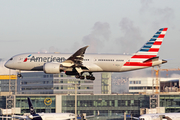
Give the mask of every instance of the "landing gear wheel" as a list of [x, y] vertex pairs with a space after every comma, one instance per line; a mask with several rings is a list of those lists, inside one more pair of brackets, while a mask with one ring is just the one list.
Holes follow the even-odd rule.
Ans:
[[90, 75], [87, 75], [86, 78], [88, 81], [90, 79]]
[[22, 78], [24, 77], [20, 74], [18, 74], [17, 77]]
[[79, 77], [80, 79], [80, 75], [79, 75], [74, 76], [78, 79]]
[[95, 78], [96, 77], [92, 76], [91, 75], [90, 80], [95, 80]]
[[84, 79], [85, 77], [84, 76], [80, 76], [80, 79]]
[[23, 77], [20, 70], [18, 70], [17, 73], [17, 77], [19, 78], [23, 78]]
[[90, 76], [89, 75], [90, 79], [89, 77], [90, 80], [95, 80], [95, 78], [92, 73], [93, 72], [89, 72]]

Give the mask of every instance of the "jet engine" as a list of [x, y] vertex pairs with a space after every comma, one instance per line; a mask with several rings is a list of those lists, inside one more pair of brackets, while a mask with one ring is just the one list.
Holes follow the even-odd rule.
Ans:
[[63, 71], [64, 71], [64, 67], [61, 67], [63, 66], [59, 63], [45, 63], [43, 66], [43, 71], [48, 74], [57, 74]]

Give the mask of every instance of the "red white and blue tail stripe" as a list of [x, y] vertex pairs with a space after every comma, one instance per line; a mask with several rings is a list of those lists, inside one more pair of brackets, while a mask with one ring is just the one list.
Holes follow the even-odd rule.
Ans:
[[151, 39], [137, 52], [131, 57], [131, 61], [143, 61], [147, 59], [149, 59], [153, 57], [156, 57], [158, 53], [163, 40], [165, 36], [166, 32], [168, 28], [163, 28], [159, 29]]
[[151, 39], [138, 51], [131, 57], [129, 61], [124, 64], [124, 66], [152, 66], [152, 60], [158, 58], [157, 55], [159, 51], [160, 47], [165, 36], [166, 32], [168, 28], [162, 28], [160, 29], [159, 29]]

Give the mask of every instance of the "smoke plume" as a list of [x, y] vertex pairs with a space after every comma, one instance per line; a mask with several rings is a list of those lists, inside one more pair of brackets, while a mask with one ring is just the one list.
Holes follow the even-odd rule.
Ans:
[[156, 30], [157, 27], [160, 28], [162, 24], [169, 24], [173, 25], [172, 21], [174, 18], [174, 10], [171, 8], [167, 7], [163, 9], [158, 8], [151, 11], [153, 12], [150, 14], [157, 16], [154, 18], [156, 18], [153, 22], [153, 26]]
[[[146, 21], [147, 21], [150, 21], [146, 19], [152, 18], [154, 19], [151, 19], [151, 23], [147, 23], [151, 25], [150, 27], [152, 27], [154, 29], [161, 28], [162, 26], [166, 27], [171, 25], [172, 27], [176, 27], [173, 24], [174, 16], [175, 18], [174, 11], [173, 9], [168, 7], [163, 8], [151, 6], [149, 5], [154, 2], [151, 0], [141, 0], [140, 16], [141, 17], [143, 17], [142, 20], [146, 20], [144, 21], [147, 25]], [[152, 17], [149, 17], [150, 16]], [[167, 26], [164, 26], [165, 25]]]
[[48, 49], [44, 48], [42, 48], [38, 51], [41, 53], [46, 53], [59, 52], [58, 48], [57, 48], [53, 46], [49, 47]]
[[152, 2], [152, 0], [141, 0], [141, 3], [140, 14], [142, 14], [147, 11], [149, 10], [150, 6], [150, 5]]
[[141, 32], [139, 28], [134, 26], [133, 21], [132, 21], [128, 18], [124, 18], [120, 21], [119, 25], [121, 30], [124, 34], [124, 36], [119, 38], [114, 41], [116, 41], [116, 45], [118, 45], [118, 49], [123, 52], [128, 53], [134, 52], [134, 50], [138, 50], [138, 43], [142, 41], [144, 39], [141, 36], [140, 32]]
[[84, 36], [82, 42], [83, 40], [83, 44], [91, 46], [88, 48], [88, 52], [92, 53], [96, 53], [100, 50], [98, 49], [102, 49], [104, 46], [104, 42], [108, 41], [110, 37], [111, 32], [110, 29], [110, 25], [107, 23], [96, 22], [93, 27], [92, 30], [92, 32], [88, 35]]

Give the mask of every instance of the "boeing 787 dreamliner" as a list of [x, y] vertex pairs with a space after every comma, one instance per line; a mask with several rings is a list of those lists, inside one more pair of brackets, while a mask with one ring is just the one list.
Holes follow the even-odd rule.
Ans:
[[[87, 72], [90, 74], [86, 75], [86, 79], [95, 80], [95, 78], [92, 73], [95, 72], [120, 72], [129, 71], [146, 68], [160, 65], [167, 62], [166, 60], [161, 60], [157, 55], [165, 35], [168, 28], [160, 28], [151, 39], [147, 41], [145, 45], [138, 51], [132, 55], [126, 55], [94, 54], [85, 54], [85, 52], [88, 46], [83, 47], [78, 50], [73, 54], [67, 54], [51, 53], [53, 54], [47, 53], [29, 53], [16, 55], [12, 57], [5, 63], [5, 67], [21, 71], [21, 70], [30, 71], [43, 71], [48, 74], [56, 74], [61, 72], [65, 72], [67, 76], [68, 75], [75, 75], [77, 79], [78, 78], [83, 79], [85, 78], [84, 73]], [[135, 44], [135, 41], [132, 41], [132, 44]], [[21, 77], [21, 75], [19, 72], [18, 76]]]

